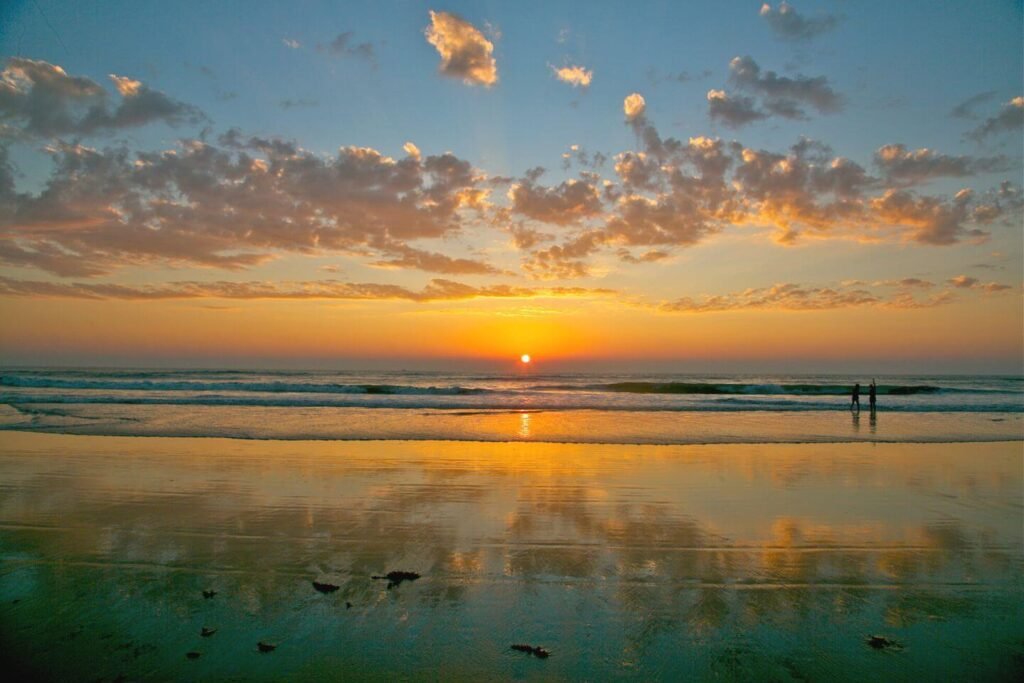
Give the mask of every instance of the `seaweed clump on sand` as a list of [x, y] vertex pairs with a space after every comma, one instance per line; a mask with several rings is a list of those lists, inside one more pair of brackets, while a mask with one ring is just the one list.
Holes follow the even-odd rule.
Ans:
[[405, 581], [413, 581], [422, 577], [417, 572], [400, 571], [391, 571], [384, 575], [374, 575], [370, 578], [377, 580], [388, 580], [387, 590], [396, 587]]
[[869, 635], [866, 641], [867, 645], [877, 650], [899, 650], [903, 649], [902, 644], [897, 641], [891, 639], [884, 636], [876, 635]]
[[340, 586], [334, 584], [323, 582], [313, 581], [312, 584], [315, 590], [322, 593], [326, 594], [334, 592], [339, 590]]
[[264, 642], [265, 641], [259, 641], [257, 644], [257, 648], [259, 652], [263, 653], [267, 653], [271, 652], [276, 649], [277, 645]]
[[522, 652], [527, 653], [542, 659], [546, 658], [550, 656], [550, 652], [544, 648], [539, 646], [533, 646], [526, 644], [511, 644], [511, 649]]

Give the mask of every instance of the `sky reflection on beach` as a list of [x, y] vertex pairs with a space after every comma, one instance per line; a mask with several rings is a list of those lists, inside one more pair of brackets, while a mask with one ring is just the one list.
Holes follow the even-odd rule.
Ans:
[[[408, 442], [284, 442], [76, 437], [7, 432], [0, 446], [0, 624], [5, 642], [51, 674], [86, 660], [106, 677], [160, 675], [325, 676], [336, 665], [380, 677], [434, 671], [457, 677], [760, 676], [813, 677], [867, 675], [895, 666], [908, 675], [936, 675], [949, 667], [976, 667], [996, 675], [1019, 667], [1022, 645], [1021, 443], [638, 446]], [[541, 643], [556, 654], [546, 662], [508, 655], [508, 645], [520, 641]], [[390, 590], [370, 576], [397, 569], [420, 572], [424, 578]], [[897, 653], [871, 651], [863, 639], [881, 631], [907, 646]], [[249, 656], [260, 638], [281, 641], [272, 657]], [[313, 578], [342, 586], [326, 597], [311, 589]], [[219, 627], [219, 636], [199, 641], [200, 625]], [[71, 663], [57, 666], [49, 657], [59, 650]], [[199, 648], [204, 658], [186, 662], [184, 652]], [[219, 591], [212, 601], [200, 597], [206, 587]]]

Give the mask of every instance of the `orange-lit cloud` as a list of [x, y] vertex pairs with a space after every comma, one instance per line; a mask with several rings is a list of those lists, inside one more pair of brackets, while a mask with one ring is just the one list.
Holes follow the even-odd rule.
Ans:
[[591, 84], [593, 76], [593, 71], [577, 65], [558, 67], [551, 66], [552, 71], [557, 79], [573, 86], [586, 88]]
[[707, 296], [699, 300], [687, 297], [662, 304], [659, 309], [668, 312], [703, 313], [754, 309], [767, 310], [810, 311], [859, 307], [918, 308], [927, 308], [949, 303], [953, 300], [952, 293], [947, 291], [922, 299], [916, 298], [905, 289], [884, 293], [858, 285], [839, 285], [832, 287], [805, 286], [793, 283], [781, 283], [765, 288], [751, 288], [739, 292]]
[[423, 302], [491, 298], [518, 298], [606, 296], [615, 293], [610, 289], [573, 287], [521, 287], [501, 284], [477, 287], [449, 280], [433, 279], [421, 290], [413, 290], [396, 285], [342, 282], [334, 280], [299, 282], [278, 281], [274, 282], [176, 282], [159, 285], [132, 286], [128, 285], [92, 283], [63, 283], [17, 280], [0, 276], [0, 296], [19, 296], [94, 299], [147, 300], [214, 298], [225, 299], [274, 299], [400, 300]]
[[646, 110], [646, 102], [643, 96], [638, 93], [632, 93], [625, 98], [623, 104], [623, 109], [625, 116], [628, 121], [632, 121], [644, 115]]
[[494, 46], [479, 29], [455, 14], [441, 11], [430, 11], [431, 24], [426, 28], [425, 33], [428, 42], [435, 47], [441, 57], [440, 74], [459, 79], [468, 85], [492, 86], [498, 82], [497, 66], [493, 54]]

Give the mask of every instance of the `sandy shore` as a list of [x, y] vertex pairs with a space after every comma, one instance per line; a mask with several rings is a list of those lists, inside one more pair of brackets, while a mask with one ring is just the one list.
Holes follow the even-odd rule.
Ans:
[[[1024, 551], [1021, 528], [1024, 467], [1021, 442], [941, 444], [789, 444], [678, 446], [628, 446], [514, 443], [272, 441], [75, 436], [6, 432], [0, 434], [0, 649], [8, 669], [76, 680], [473, 678], [862, 680], [872, 678], [1011, 678], [1024, 667]], [[423, 578], [393, 587], [370, 577], [393, 570], [415, 571]], [[509, 649], [517, 642], [543, 646], [553, 654], [547, 660]], [[865, 641], [870, 634], [884, 635], [888, 644], [875, 649]], [[326, 595], [313, 589], [313, 580], [340, 586]], [[271, 652], [258, 652], [260, 641], [278, 646]]]

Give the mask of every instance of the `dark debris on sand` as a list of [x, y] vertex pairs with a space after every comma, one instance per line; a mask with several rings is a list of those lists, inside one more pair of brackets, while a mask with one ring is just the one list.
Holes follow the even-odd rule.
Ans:
[[884, 636], [876, 635], [869, 635], [866, 641], [867, 645], [877, 650], [899, 650], [903, 649], [902, 644], [897, 641], [888, 638]]
[[530, 654], [539, 658], [546, 658], [550, 656], [550, 652], [539, 646], [533, 646], [526, 644], [513, 644], [510, 649]]
[[267, 653], [271, 652], [276, 649], [277, 645], [264, 642], [260, 640], [257, 644], [258, 651], [262, 653]]
[[186, 653], [186, 657], [189, 659], [198, 659], [201, 655], [201, 653], [196, 651], [191, 651]]
[[340, 586], [334, 584], [323, 582], [313, 581], [312, 584], [315, 590], [322, 593], [326, 594], [334, 592], [339, 590]]
[[403, 571], [391, 571], [384, 575], [374, 575], [370, 578], [377, 580], [388, 580], [387, 590], [396, 587], [405, 581], [413, 581], [422, 577], [419, 573]]
[[209, 637], [216, 633], [217, 629], [205, 627], [202, 627], [200, 634], [201, 637]]
[[203, 589], [202, 594], [205, 599], [210, 599], [217, 595], [217, 591], [213, 590], [204, 590]]

